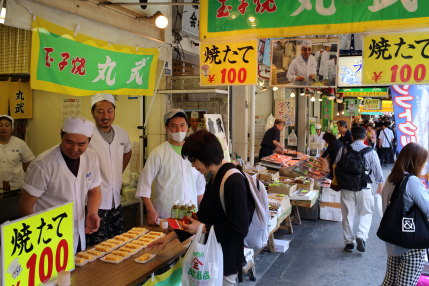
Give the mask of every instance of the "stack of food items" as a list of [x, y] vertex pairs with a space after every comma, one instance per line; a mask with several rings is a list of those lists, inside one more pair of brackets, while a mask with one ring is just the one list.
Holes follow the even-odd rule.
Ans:
[[[104, 262], [113, 263], [119, 263], [135, 254], [157, 239], [164, 236], [165, 233], [153, 231], [148, 232], [146, 228], [135, 227], [128, 231], [111, 239], [109, 239], [97, 245], [90, 249], [77, 253], [75, 259], [75, 264], [78, 266], [82, 266], [89, 262], [93, 261], [98, 258]], [[142, 259], [136, 262], [141, 263]], [[143, 261], [149, 261], [147, 259]]]
[[293, 158], [292, 157], [280, 154], [272, 154], [272, 155], [264, 157], [261, 159], [261, 163], [267, 164], [268, 166], [272, 166], [276, 168], [279, 168], [288, 164], [286, 163]]

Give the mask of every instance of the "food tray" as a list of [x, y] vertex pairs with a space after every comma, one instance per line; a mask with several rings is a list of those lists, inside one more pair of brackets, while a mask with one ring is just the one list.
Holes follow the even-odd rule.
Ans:
[[142, 256], [140, 256], [134, 260], [136, 262], [142, 264], [144, 264], [150, 261], [156, 257], [156, 254], [151, 254], [150, 258], [145, 261], [139, 261], [138, 258], [140, 257]]

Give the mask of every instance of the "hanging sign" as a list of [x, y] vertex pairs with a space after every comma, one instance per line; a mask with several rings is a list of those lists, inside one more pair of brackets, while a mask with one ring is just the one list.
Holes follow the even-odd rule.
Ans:
[[[182, 25], [182, 32], [183, 32], [197, 39], [199, 39], [199, 9], [199, 5], [186, 5], [184, 9], [183, 8], [182, 21], [181, 19]], [[200, 1], [198, 0], [194, 0], [190, 1], [188, 0], [184, 2], [188, 2], [197, 3]]]
[[346, 116], [358, 116], [359, 114], [359, 101], [358, 99], [354, 99], [348, 98], [344, 100], [345, 107], [344, 112], [345, 117]]
[[17, 119], [28, 119], [33, 117], [32, 109], [33, 97], [29, 82], [11, 82], [8, 86], [9, 98], [10, 114], [12, 118]]
[[379, 99], [364, 99], [363, 103], [363, 107], [362, 109], [367, 111], [370, 110], [380, 110], [382, 107], [381, 100]]
[[366, 84], [379, 85], [404, 84], [425, 84], [429, 83], [429, 71], [427, 67], [429, 60], [429, 50], [428, 45], [429, 41], [427, 33], [399, 33], [395, 34], [380, 34], [366, 35], [364, 39], [364, 54], [363, 81]]
[[21, 219], [1, 224], [2, 255], [2, 263], [3, 285], [27, 285], [31, 286], [45, 284], [53, 278], [56, 277], [58, 272], [67, 271], [74, 269], [73, 226], [73, 201], [35, 214]]
[[330, 123], [333, 119], [334, 109], [334, 101], [332, 100], [330, 100], [325, 97], [323, 97], [322, 100], [322, 113], [321, 117], [322, 121], [322, 128], [324, 132], [328, 132], [329, 127]]
[[429, 1], [379, 0], [345, 1], [335, 0], [326, 1], [318, 0], [296, 0], [292, 1], [268, 0], [214, 0], [212, 1], [201, 1], [201, 21], [200, 38], [204, 40], [210, 38], [246, 36], [250, 34], [255, 35], [259, 38], [272, 38], [288, 36], [339, 34], [365, 32], [369, 31], [393, 29], [398, 27], [409, 28], [424, 27], [429, 20]]
[[236, 85], [255, 85], [257, 82], [257, 52], [258, 42], [254, 40], [247, 41], [218, 43], [200, 43], [200, 85], [205, 86]]
[[388, 89], [386, 88], [338, 88], [336, 93], [340, 93], [345, 97], [388, 97]]
[[275, 102], [275, 118], [280, 119], [284, 121], [286, 126], [295, 126], [295, 99], [293, 98], [290, 98], [286, 99], [276, 99]]
[[31, 88], [77, 96], [91, 95], [100, 92], [129, 95], [153, 95], [154, 89], [157, 62], [159, 53], [157, 49], [149, 49], [115, 45], [79, 34], [75, 37], [71, 36], [73, 32], [38, 18], [33, 23], [31, 59]]

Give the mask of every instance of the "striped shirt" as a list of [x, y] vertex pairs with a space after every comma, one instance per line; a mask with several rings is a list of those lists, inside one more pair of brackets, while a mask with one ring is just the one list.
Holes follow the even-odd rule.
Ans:
[[[374, 178], [376, 183], [379, 184], [384, 182], [384, 178], [383, 175], [379, 158], [375, 150], [373, 150], [363, 155], [365, 159], [365, 169], [367, 170], [371, 170], [371, 174], [372, 174]], [[358, 152], [367, 147], [363, 142], [362, 140], [357, 140], [350, 144], [353, 150]], [[340, 150], [337, 154], [337, 156], [334, 164], [336, 164], [340, 161], [342, 154], [344, 146]], [[345, 153], [348, 151], [344, 149]]]

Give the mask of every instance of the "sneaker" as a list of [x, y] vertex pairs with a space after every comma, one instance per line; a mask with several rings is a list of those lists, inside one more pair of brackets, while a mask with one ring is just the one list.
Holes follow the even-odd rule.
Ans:
[[348, 244], [347, 243], [344, 249], [344, 251], [351, 252], [353, 252], [354, 246], [354, 244], [352, 243]]
[[357, 250], [361, 252], [365, 252], [365, 241], [361, 238], [356, 238], [357, 248]]

